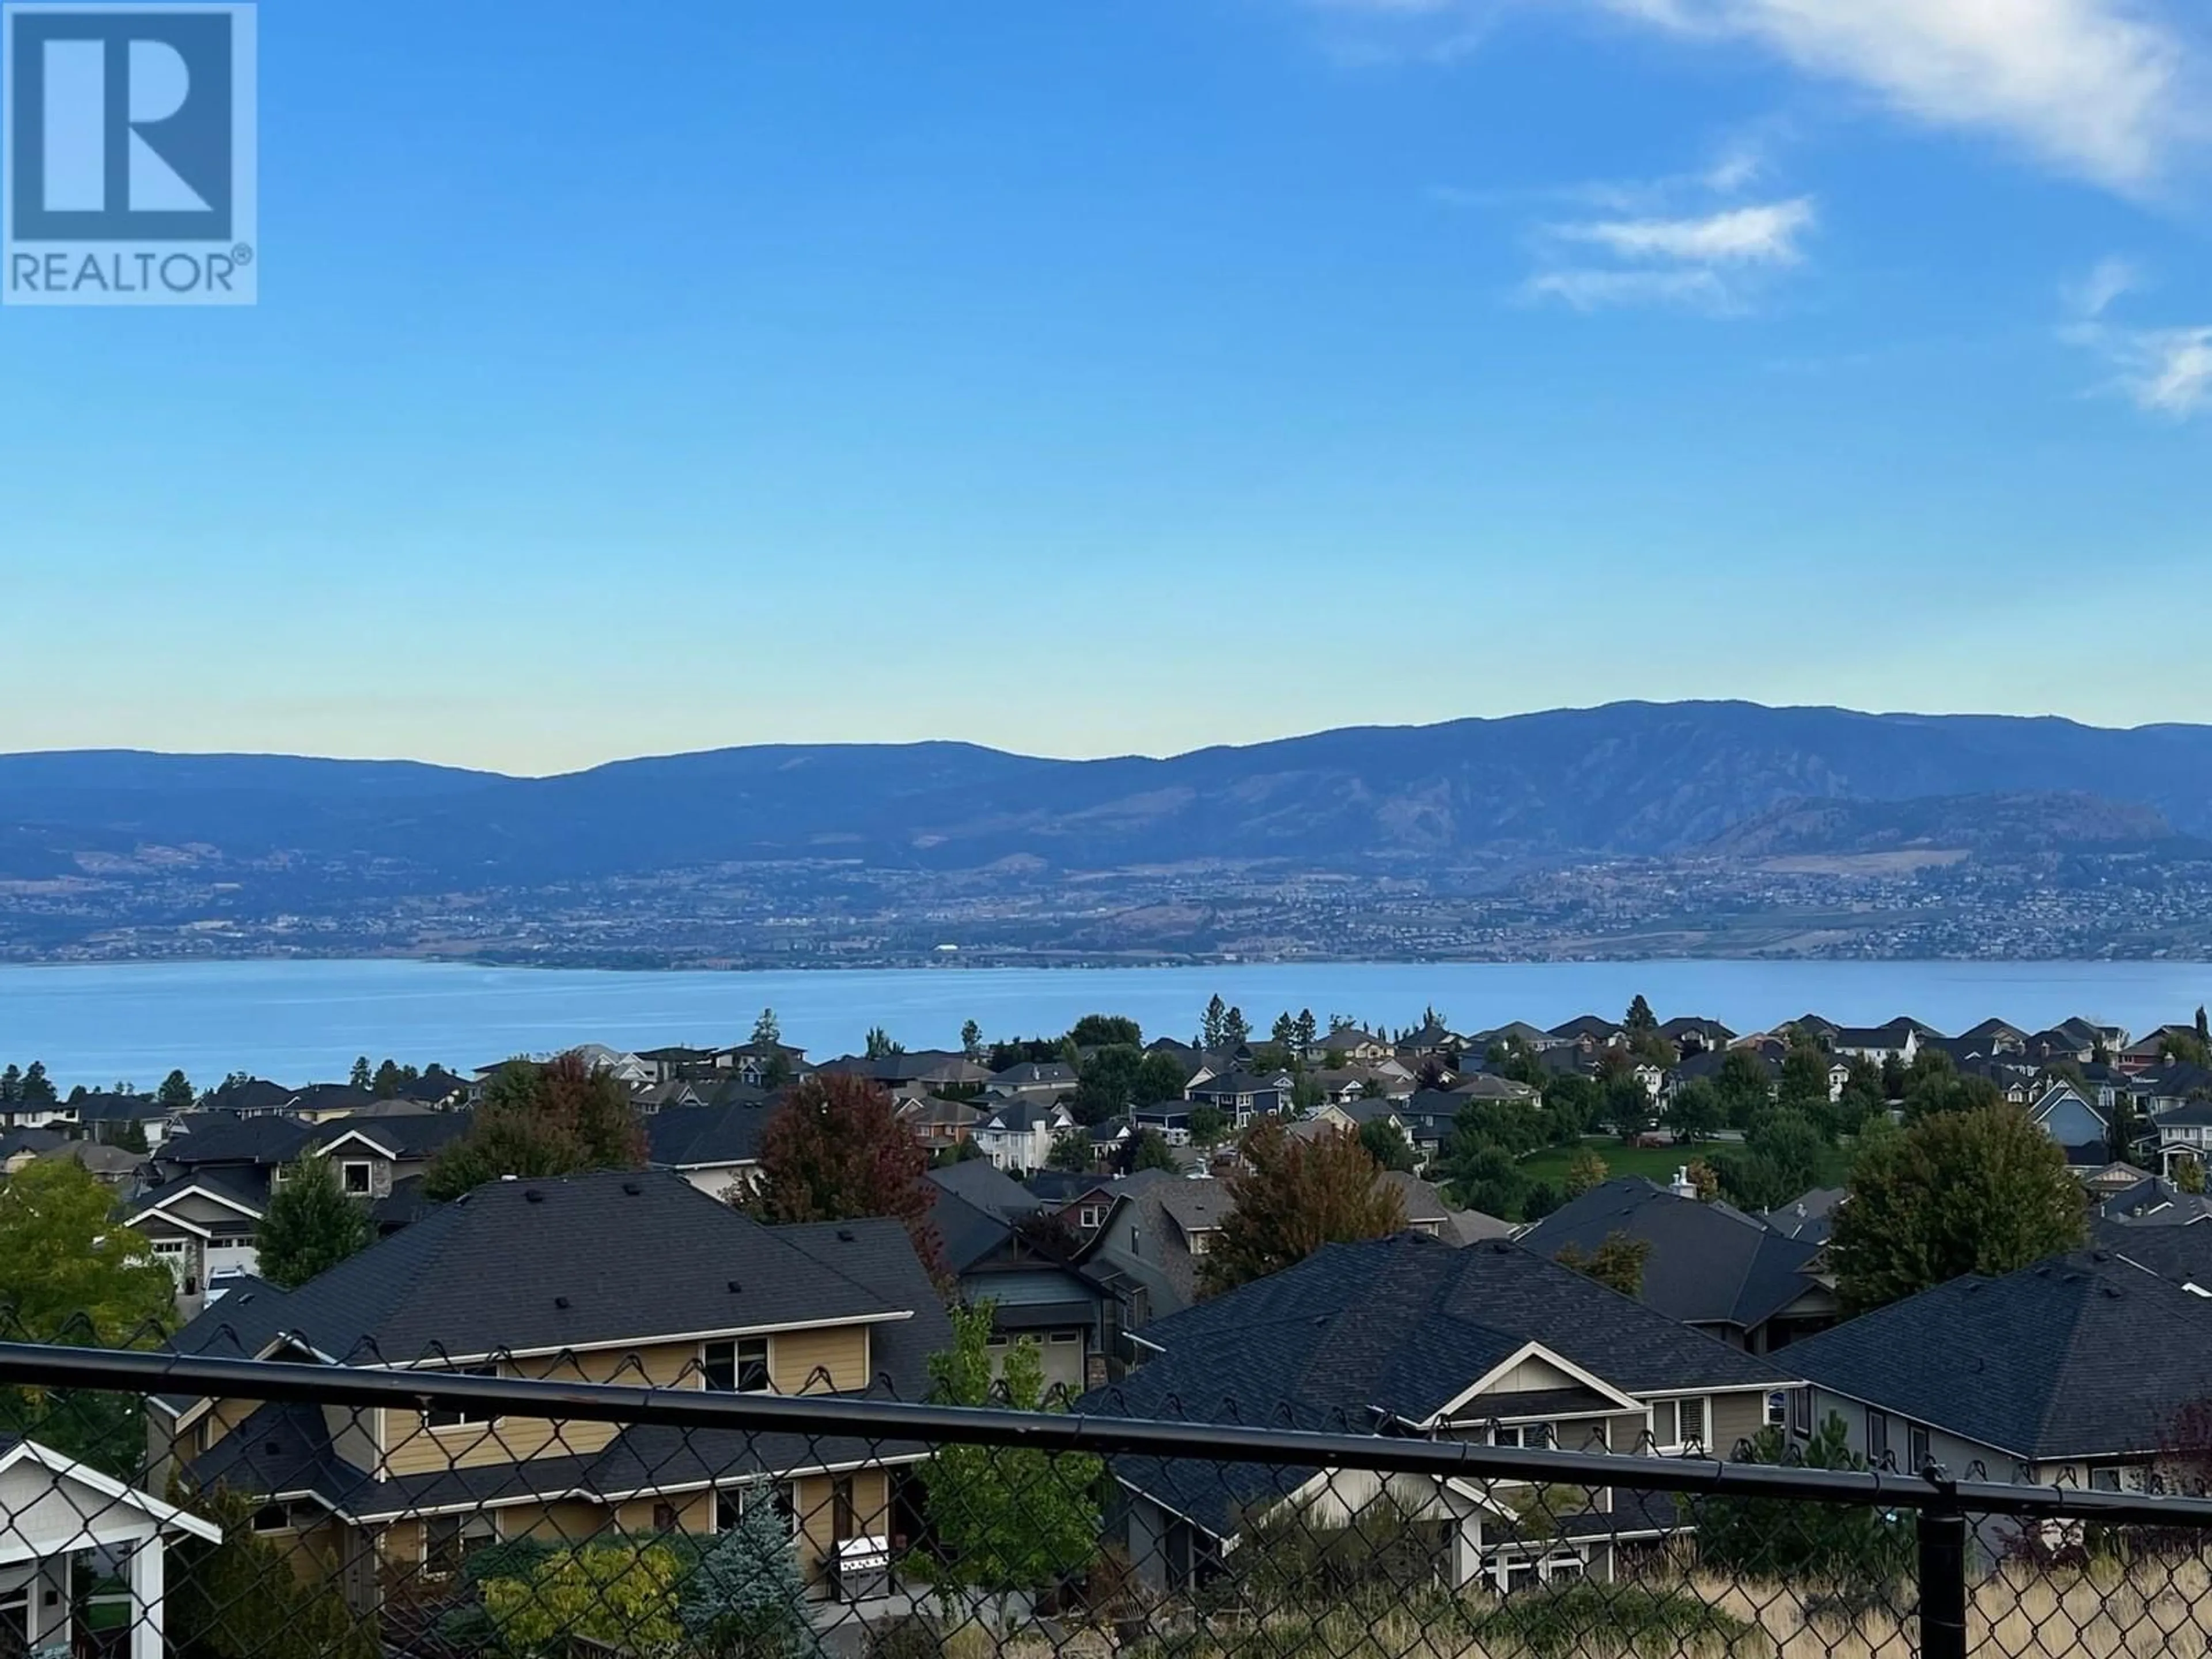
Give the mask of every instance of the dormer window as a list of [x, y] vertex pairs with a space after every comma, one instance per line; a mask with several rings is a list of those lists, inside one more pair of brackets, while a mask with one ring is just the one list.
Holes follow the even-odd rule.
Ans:
[[349, 1160], [341, 1164], [341, 1188], [347, 1196], [365, 1197], [371, 1194], [373, 1167], [369, 1160]]
[[763, 1393], [772, 1390], [769, 1338], [760, 1337], [707, 1343], [702, 1349], [702, 1386], [709, 1391]]

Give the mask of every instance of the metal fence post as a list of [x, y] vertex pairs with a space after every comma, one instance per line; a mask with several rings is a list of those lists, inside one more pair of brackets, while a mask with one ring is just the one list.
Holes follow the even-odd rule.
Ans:
[[1967, 1527], [1965, 1514], [1953, 1501], [1919, 1509], [1917, 1519], [1918, 1598], [1921, 1659], [1967, 1659]]

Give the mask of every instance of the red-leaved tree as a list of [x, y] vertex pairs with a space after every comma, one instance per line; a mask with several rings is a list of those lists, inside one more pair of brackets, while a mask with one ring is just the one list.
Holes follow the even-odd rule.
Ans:
[[733, 1192], [733, 1201], [757, 1219], [773, 1224], [891, 1217], [904, 1224], [921, 1260], [934, 1277], [944, 1275], [942, 1244], [932, 1219], [932, 1194], [926, 1180], [929, 1155], [917, 1134], [898, 1118], [887, 1092], [866, 1079], [842, 1075], [810, 1078], [794, 1086], [762, 1136], [758, 1180], [749, 1191]]

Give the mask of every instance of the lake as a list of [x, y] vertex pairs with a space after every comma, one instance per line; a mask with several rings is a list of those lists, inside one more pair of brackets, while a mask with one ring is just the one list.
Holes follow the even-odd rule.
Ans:
[[293, 1084], [341, 1078], [356, 1054], [465, 1068], [592, 1040], [623, 1048], [742, 1042], [763, 1006], [776, 1009], [784, 1036], [820, 1057], [858, 1049], [872, 1024], [911, 1048], [956, 1046], [963, 1021], [975, 1018], [992, 1039], [1061, 1031], [1085, 1012], [1128, 1013], [1151, 1035], [1192, 1036], [1206, 999], [1217, 990], [1263, 1030], [1283, 1009], [1407, 1026], [1432, 1004], [1456, 1030], [1477, 1030], [1522, 1018], [1546, 1026], [1589, 1011], [1617, 1018], [1638, 992], [1664, 1017], [1703, 1014], [1747, 1032], [1812, 1011], [1844, 1024], [1877, 1024], [1906, 1012], [1953, 1032], [1996, 1014], [2032, 1030], [2075, 1013], [2139, 1031], [2167, 1019], [2185, 1020], [2212, 995], [2212, 964], [2174, 963], [1774, 963], [1704, 961], [1516, 964], [1302, 964], [1144, 969], [933, 969], [748, 973], [629, 973], [483, 968], [392, 960], [0, 968], [0, 1062], [42, 1059], [62, 1087], [127, 1081], [149, 1089], [174, 1066], [204, 1085], [239, 1069]]

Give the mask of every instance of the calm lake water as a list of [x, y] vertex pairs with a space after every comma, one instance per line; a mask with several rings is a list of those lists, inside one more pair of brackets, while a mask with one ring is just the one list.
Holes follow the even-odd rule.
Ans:
[[1403, 1026], [1432, 1003], [1455, 1028], [1472, 1030], [1522, 1018], [1547, 1026], [1589, 1011], [1617, 1017], [1640, 991], [1663, 1018], [1700, 1013], [1748, 1031], [1811, 1011], [1842, 1023], [1878, 1023], [1906, 1012], [1953, 1032], [1996, 1014], [2031, 1030], [2075, 1013], [2141, 1030], [2166, 1019], [2185, 1019], [2212, 994], [2212, 963], [2092, 963], [1672, 962], [1408, 965], [1338, 964], [1108, 970], [945, 969], [793, 973], [621, 973], [500, 969], [380, 961], [0, 968], [0, 1061], [42, 1059], [61, 1085], [155, 1084], [173, 1066], [204, 1084], [240, 1069], [294, 1084], [341, 1077], [356, 1054], [464, 1068], [592, 1040], [624, 1048], [744, 1042], [763, 1006], [776, 1008], [785, 1037], [820, 1056], [855, 1050], [875, 1023], [910, 1048], [956, 1046], [962, 1022], [972, 1017], [994, 1038], [1062, 1030], [1085, 1012], [1129, 1013], [1152, 1035], [1192, 1036], [1206, 999], [1218, 990], [1263, 1030], [1285, 1008]]

